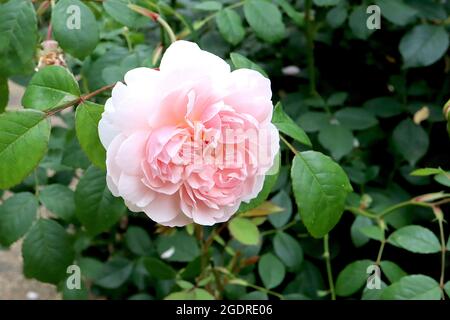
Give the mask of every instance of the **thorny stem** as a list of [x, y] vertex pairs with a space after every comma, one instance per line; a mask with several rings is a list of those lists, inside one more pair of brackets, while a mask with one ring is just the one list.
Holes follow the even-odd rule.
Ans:
[[386, 241], [384, 238], [380, 243], [380, 247], [378, 253], [376, 261], [376, 265], [378, 265], [379, 266], [381, 262], [382, 256], [386, 242]]
[[306, 27], [307, 49], [307, 65], [309, 81], [310, 94], [314, 96], [317, 94], [316, 88], [315, 77], [315, 71], [314, 64], [315, 66], [314, 55], [314, 30], [312, 14], [312, 0], [305, 0], [305, 21]]
[[50, 22], [48, 26], [46, 40], [48, 41], [52, 39], [52, 23]]
[[336, 300], [336, 295], [335, 291], [333, 278], [332, 271], [330, 255], [329, 246], [329, 236], [330, 235], [326, 234], [323, 239], [324, 245], [324, 252], [323, 256], [325, 260], [326, 264], [327, 276], [330, 289], [331, 295], [332, 300]]
[[231, 281], [235, 280], [234, 284], [243, 286], [247, 286], [257, 290], [277, 297], [281, 300], [284, 300], [284, 296], [281, 294], [265, 288], [255, 285], [244, 280], [236, 277], [235, 275], [226, 269], [222, 268], [214, 268], [218, 271], [229, 277]]
[[65, 109], [75, 105], [78, 104], [82, 103], [87, 100], [105, 91], [110, 89], [115, 86], [115, 83], [103, 87], [92, 92], [82, 96], [63, 105], [53, 109], [47, 111], [46, 116], [47, 117], [51, 116]]
[[270, 234], [275, 233], [279, 231], [283, 231], [286, 230], [295, 225], [299, 223], [298, 222], [294, 220], [280, 228], [269, 230], [262, 232], [261, 231], [261, 236], [265, 236]]
[[442, 293], [442, 297], [443, 301], [445, 299], [445, 295], [443, 289], [444, 289], [445, 281], [445, 261], [447, 248], [446, 247], [445, 237], [443, 223], [444, 222], [442, 210], [437, 206], [435, 206], [432, 208], [438, 222], [439, 226], [440, 233], [441, 255], [441, 267], [440, 282], [439, 282]]
[[223, 285], [221, 281], [221, 277], [217, 270], [214, 267], [212, 263], [211, 264], [211, 268], [213, 275], [215, 279], [217, 290], [217, 299], [220, 300], [221, 298], [221, 294], [224, 290]]
[[388, 208], [383, 211], [379, 214], [380, 219], [381, 218], [396, 210], [404, 207], [413, 205], [425, 207], [429, 207], [427, 208], [434, 207], [432, 206], [436, 204], [422, 202], [416, 201], [415, 198], [410, 200], [399, 203]]
[[345, 210], [349, 211], [355, 214], [367, 217], [373, 219], [378, 219], [378, 216], [375, 214], [371, 213], [366, 210], [360, 208], [354, 207], [346, 207]]
[[132, 10], [144, 16], [148, 17], [154, 21], [158, 22], [168, 35], [172, 44], [174, 42], [177, 40], [174, 32], [170, 26], [164, 18], [163, 18], [158, 14], [152, 11], [142, 7], [132, 4], [128, 4], [128, 7]]
[[221, 232], [227, 227], [228, 223], [224, 223], [218, 228], [213, 230], [205, 242], [205, 247], [206, 245], [209, 250], [209, 248], [214, 241], [215, 237], [219, 235], [220, 235]]
[[292, 144], [291, 144], [281, 135], [280, 134], [280, 138], [288, 147], [295, 155], [299, 154], [299, 153]]

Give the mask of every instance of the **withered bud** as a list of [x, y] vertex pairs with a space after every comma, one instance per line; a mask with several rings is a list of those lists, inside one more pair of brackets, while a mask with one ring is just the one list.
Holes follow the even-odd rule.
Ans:
[[41, 43], [41, 50], [39, 50], [39, 62], [36, 71], [40, 70], [46, 66], [54, 65], [66, 67], [66, 63], [62, 49], [59, 46], [58, 42], [54, 40], [46, 40]]

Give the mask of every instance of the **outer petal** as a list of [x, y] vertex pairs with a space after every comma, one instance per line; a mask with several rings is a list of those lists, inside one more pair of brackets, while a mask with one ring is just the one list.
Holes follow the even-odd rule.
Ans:
[[147, 93], [150, 91], [155, 90], [159, 80], [160, 80], [160, 72], [154, 69], [143, 67], [139, 67], [141, 68], [136, 68], [129, 71], [124, 75], [124, 80], [127, 85], [132, 87], [136, 90], [142, 90]]
[[147, 206], [155, 198], [156, 194], [142, 183], [139, 177], [121, 174], [118, 185], [118, 190], [121, 196], [128, 201], [133, 202], [137, 206], [141, 208]]
[[158, 194], [152, 202], [142, 210], [153, 220], [159, 223], [169, 222], [174, 219], [177, 215], [182, 214], [180, 207], [180, 203], [178, 194], [170, 196]]
[[126, 139], [121, 145], [117, 153], [115, 161], [122, 171], [130, 175], [142, 175], [141, 164], [145, 159], [145, 151], [147, 140], [149, 133], [145, 132], [136, 132]]
[[149, 119], [157, 108], [159, 103], [157, 99], [154, 98], [156, 90], [153, 88], [148, 88], [145, 90], [140, 89], [140, 87], [135, 87], [132, 85], [127, 86], [120, 82], [118, 82], [113, 89], [112, 94], [112, 103], [114, 110], [110, 115], [112, 125], [126, 135], [130, 135], [137, 130], [142, 130], [140, 131], [150, 130]]
[[112, 103], [112, 99], [110, 97], [105, 104], [105, 109], [99, 122], [98, 129], [99, 137], [101, 142], [106, 150], [112, 141], [120, 132], [114, 125], [113, 122], [114, 107]]
[[110, 144], [107, 150], [106, 158], [107, 176], [107, 183], [108, 187], [114, 196], [119, 196], [118, 188], [117, 187], [118, 183], [121, 173], [121, 169], [117, 164], [115, 158], [120, 147], [120, 146], [125, 139], [123, 135], [119, 134], [113, 140]]
[[236, 112], [250, 114], [261, 123], [270, 121], [272, 116], [273, 106], [271, 99], [272, 95], [270, 80], [266, 78], [256, 71], [248, 69], [238, 69], [231, 73], [229, 82], [228, 94], [224, 99], [225, 104], [231, 106]]
[[185, 215], [181, 213], [178, 215], [173, 219], [167, 222], [160, 223], [163, 225], [171, 227], [182, 227], [187, 225], [194, 222], [193, 221], [193, 220], [189, 218]]
[[181, 40], [173, 43], [165, 52], [160, 65], [160, 70], [165, 73], [171, 72], [175, 72], [181, 81], [190, 80], [204, 76], [205, 74], [215, 78], [228, 74], [230, 71], [229, 65], [221, 58], [211, 53], [200, 49], [197, 44], [190, 42]]

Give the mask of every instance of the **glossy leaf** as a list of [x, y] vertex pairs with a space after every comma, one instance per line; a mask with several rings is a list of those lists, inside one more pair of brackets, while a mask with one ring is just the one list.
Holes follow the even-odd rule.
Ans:
[[76, 111], [76, 133], [81, 147], [93, 164], [102, 169], [106, 169], [106, 152], [100, 140], [98, 132], [98, 124], [101, 118], [104, 108], [102, 105], [96, 104], [88, 101], [79, 105]]
[[74, 77], [66, 68], [59, 66], [49, 66], [44, 68], [34, 75], [29, 83], [22, 99], [22, 103], [25, 108], [37, 109], [44, 111], [49, 110], [75, 100], [79, 98], [80, 92], [77, 82]]
[[34, 278], [40, 281], [56, 284], [67, 276], [66, 270], [69, 265], [73, 262], [74, 254], [71, 241], [64, 228], [53, 220], [41, 219], [36, 222], [27, 235], [23, 243], [22, 249], [22, 253], [24, 261], [24, 273], [26, 277]]
[[255, 32], [258, 37], [270, 43], [276, 43], [282, 40], [285, 36], [286, 32], [284, 24], [282, 20], [282, 15], [277, 6], [267, 1], [255, 0], [246, 0], [244, 4], [244, 11], [246, 20]]
[[218, 12], [216, 16], [216, 23], [220, 32], [224, 39], [233, 45], [237, 45], [244, 39], [245, 35], [245, 30], [242, 24], [242, 21], [240, 17], [234, 10], [230, 9], [225, 9]]
[[423, 254], [439, 252], [441, 249], [439, 241], [435, 234], [429, 230], [421, 226], [415, 225], [410, 225], [397, 230], [390, 235], [388, 239], [388, 242], [393, 245], [415, 253], [423, 253]]
[[4, 246], [9, 246], [27, 233], [37, 216], [38, 204], [37, 200], [33, 194], [26, 192], [18, 193], [9, 198], [0, 205], [0, 244]]
[[300, 213], [303, 222], [308, 230], [314, 237], [318, 238], [322, 237], [332, 229], [340, 219], [344, 209], [344, 205], [347, 195], [352, 189], [348, 178], [342, 168], [328, 157], [318, 152], [312, 151], [307, 151], [295, 156], [291, 171], [292, 182], [294, 194]]
[[83, 59], [89, 55], [94, 49], [99, 41], [99, 32], [96, 19], [89, 7], [79, 0], [59, 0], [52, 11], [53, 34], [58, 43], [65, 51], [78, 58]]
[[297, 141], [305, 145], [310, 146], [312, 145], [310, 140], [304, 131], [284, 112], [281, 103], [278, 103], [275, 108], [272, 118], [272, 122], [277, 128], [281, 132], [287, 135]]
[[94, 235], [107, 230], [115, 224], [126, 211], [122, 199], [113, 196], [107, 187], [106, 182], [105, 173], [99, 169], [91, 166], [84, 174], [78, 184], [75, 193], [76, 216], [86, 228], [90, 234]]
[[423, 275], [409, 275], [411, 276], [406, 276], [401, 279], [388, 287], [384, 290], [382, 295], [382, 299], [387, 300], [439, 300], [441, 297], [441, 290], [438, 283], [433, 279], [427, 276]]
[[0, 128], [2, 128], [0, 132], [0, 189], [5, 189], [16, 185], [29, 175], [38, 164], [43, 157], [46, 151], [50, 135], [50, 124], [44, 113], [38, 111], [26, 110], [22, 111], [6, 112], [0, 115]]

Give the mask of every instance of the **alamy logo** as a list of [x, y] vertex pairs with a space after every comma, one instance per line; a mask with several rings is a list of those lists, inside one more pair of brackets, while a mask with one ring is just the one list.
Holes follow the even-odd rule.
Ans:
[[367, 280], [366, 288], [371, 290], [374, 289], [381, 289], [381, 271], [379, 266], [377, 265], [371, 265], [367, 268], [366, 272], [369, 276]]
[[66, 25], [69, 30], [75, 30], [73, 29], [79, 30], [81, 27], [81, 11], [79, 6], [75, 5], [71, 5], [67, 7], [66, 13], [69, 15], [66, 21]]
[[66, 273], [70, 274], [66, 281], [66, 285], [69, 290], [77, 290], [81, 289], [81, 270], [79, 266], [75, 265], [70, 265], [67, 269]]
[[367, 18], [366, 25], [369, 30], [381, 29], [381, 10], [379, 6], [375, 5], [371, 5], [367, 7], [366, 12], [366, 13], [371, 15]]

